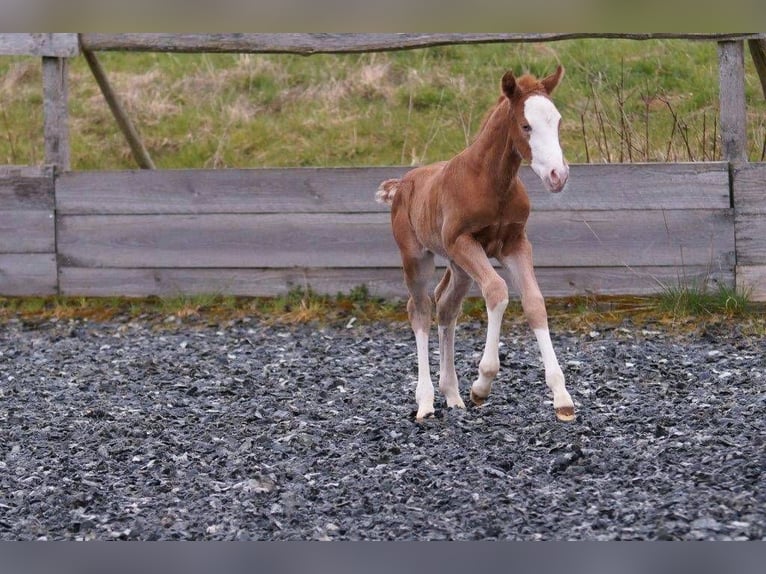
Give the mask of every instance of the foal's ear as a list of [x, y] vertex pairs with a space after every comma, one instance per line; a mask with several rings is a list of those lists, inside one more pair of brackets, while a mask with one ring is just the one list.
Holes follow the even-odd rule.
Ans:
[[501, 83], [503, 92], [506, 97], [510, 99], [516, 89], [516, 80], [514, 75], [512, 71], [507, 71], [504, 75]]
[[546, 92], [550, 95], [554, 90], [562, 79], [564, 75], [564, 68], [560, 64], [557, 68], [556, 72], [545, 78], [541, 82]]

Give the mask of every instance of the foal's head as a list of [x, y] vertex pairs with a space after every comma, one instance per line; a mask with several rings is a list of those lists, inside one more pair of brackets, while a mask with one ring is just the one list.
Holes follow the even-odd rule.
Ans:
[[559, 131], [561, 116], [549, 97], [560, 81], [564, 73], [563, 67], [559, 65], [555, 73], [541, 80], [527, 74], [517, 79], [510, 70], [502, 77], [502, 87], [503, 93], [510, 103], [512, 137], [517, 149], [524, 159], [531, 162], [531, 166], [550, 192], [559, 192], [564, 189], [569, 175], [569, 167], [564, 159], [559, 140]]

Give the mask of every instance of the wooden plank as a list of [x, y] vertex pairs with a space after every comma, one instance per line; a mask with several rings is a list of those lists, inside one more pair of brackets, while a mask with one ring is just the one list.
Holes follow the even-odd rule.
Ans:
[[0, 165], [0, 178], [8, 177], [17, 178], [21, 178], [28, 177], [32, 178], [41, 177], [53, 177], [53, 171], [52, 166], [39, 166], [17, 165]]
[[[392, 237], [388, 215], [383, 213], [367, 214], [214, 215], [112, 216], [64, 216], [59, 219], [57, 244], [64, 265], [87, 267], [293, 267], [354, 267], [399, 266], [399, 254]], [[535, 260], [541, 266], [557, 266], [564, 262], [572, 266], [667, 265], [709, 265], [724, 268], [733, 266], [734, 239], [732, 213], [728, 210], [714, 210], [535, 212], [530, 219], [529, 234], [535, 248]]]
[[70, 153], [68, 119], [68, 64], [67, 59], [43, 57], [43, 95], [44, 129], [45, 162], [55, 166], [61, 171], [66, 171], [70, 169]]
[[528, 226], [528, 235], [533, 245], [535, 261], [538, 265], [555, 266], [566, 260], [568, 266], [665, 265], [680, 267], [688, 265], [706, 265], [717, 268], [729, 268], [733, 266], [735, 249], [732, 210], [656, 210], [652, 211], [568, 212], [539, 212], [531, 214]]
[[51, 168], [23, 168], [0, 167], [0, 211], [30, 210], [31, 209], [52, 210], [54, 206], [54, 187], [53, 174]]
[[223, 214], [192, 216], [179, 215], [157, 216], [68, 216], [60, 218], [58, 228], [58, 248], [64, 265], [128, 267], [268, 267], [315, 266], [319, 267], [399, 265], [399, 256], [390, 231], [387, 214], [331, 215], [317, 214], [263, 215], [243, 215]]
[[[340, 268], [240, 269], [130, 269], [62, 267], [60, 271], [61, 292], [65, 295], [92, 296], [133, 296], [195, 294], [220, 294], [250, 296], [274, 296], [283, 294], [291, 289], [311, 287], [315, 292], [328, 294], [345, 293], [360, 285], [366, 285], [371, 295], [386, 297], [407, 297], [400, 268]], [[621, 267], [570, 268], [552, 267], [537, 268], [536, 274], [545, 297], [556, 297], [580, 295], [644, 295], [662, 292], [667, 287], [682, 284], [720, 284], [733, 285], [734, 280], [732, 270], [712, 272], [707, 266], [691, 266], [682, 268], [649, 266], [632, 268]], [[443, 272], [443, 268], [438, 268], [431, 289]], [[478, 289], [474, 286], [470, 295], [480, 296]]]
[[737, 257], [736, 280], [738, 289], [749, 291], [751, 299], [758, 301], [766, 301], [766, 163], [740, 164], [733, 171], [733, 194], [735, 213], [735, 230]]
[[0, 210], [0, 253], [53, 253], [55, 249], [55, 242], [54, 215], [52, 210], [28, 210], [6, 211]]
[[750, 163], [738, 165], [733, 171], [733, 197], [736, 214], [760, 215], [766, 217], [766, 163]]
[[57, 293], [57, 272], [55, 254], [0, 254], [0, 296], [14, 296], [53, 295]]
[[766, 265], [756, 265], [752, 266], [746, 265], [737, 265], [736, 272], [737, 288], [742, 290], [747, 293], [750, 300], [758, 302], [762, 302], [766, 301]]
[[718, 43], [719, 67], [719, 91], [721, 138], [724, 157], [727, 161], [734, 162], [747, 161], [747, 133], [746, 122], [747, 116], [745, 98], [744, 45], [742, 41], [724, 41]]
[[[57, 179], [57, 208], [61, 214], [183, 214], [223, 213], [323, 213], [385, 212], [389, 209], [374, 202], [374, 193], [381, 181], [389, 178], [401, 177], [410, 167], [367, 167], [363, 168], [317, 168], [201, 170], [74, 172], [63, 174]], [[704, 163], [572, 165], [568, 189], [560, 194], [552, 194], [545, 191], [539, 179], [527, 165], [522, 168], [521, 177], [528, 189], [535, 210], [692, 209], [714, 209], [730, 207], [728, 165], [723, 162]]]
[[0, 38], [0, 55], [22, 55], [52, 57], [74, 57], [79, 55], [79, 45], [77, 33], [1, 33]]
[[486, 33], [481, 34], [435, 33], [426, 34], [420, 33], [348, 33], [344, 34], [310, 33], [191, 34], [133, 33], [112, 34], [82, 33], [80, 39], [83, 49], [97, 51], [107, 50], [128, 51], [195, 52], [276, 53], [312, 54], [323, 53], [350, 53], [420, 48], [443, 45], [518, 42], [547, 42], [582, 38], [627, 39], [640, 40], [663, 39], [718, 40], [741, 40], [762, 38], [764, 34], [754, 33]]
[[370, 211], [385, 212], [389, 209], [374, 202], [374, 193], [383, 179], [402, 176], [410, 168], [402, 167], [382, 167], [378, 168], [323, 168], [195, 170], [123, 171], [111, 172], [72, 172], [61, 176], [57, 182], [57, 208], [61, 214], [162, 214], [326, 212], [350, 213]]
[[762, 213], [760, 214], [740, 214], [738, 213], [736, 217], [736, 233], [737, 265], [766, 265], [766, 215]]
[[730, 207], [729, 175], [728, 165], [724, 162], [702, 162], [698, 163], [679, 163], [583, 164], [570, 166], [570, 178], [566, 190], [558, 194], [548, 193], [529, 166], [522, 168], [521, 177], [528, 189], [534, 210], [623, 210], [726, 209]]

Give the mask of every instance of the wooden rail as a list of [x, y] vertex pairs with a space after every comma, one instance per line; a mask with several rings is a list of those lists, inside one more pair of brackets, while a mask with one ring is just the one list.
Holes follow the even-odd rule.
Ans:
[[213, 52], [314, 54], [325, 53], [348, 53], [399, 50], [457, 44], [545, 42], [586, 38], [646, 40], [659, 39], [680, 39], [718, 41], [739, 41], [764, 38], [766, 35], [757, 33], [482, 33], [478, 34], [442, 33], [417, 34], [367, 33], [333, 34], [290, 33], [210, 34], [162, 34], [158, 33], [108, 34], [84, 33], [79, 36], [83, 49], [97, 51]]
[[0, 55], [24, 55], [65, 58], [79, 55], [79, 46], [77, 34], [67, 33], [0, 33]]

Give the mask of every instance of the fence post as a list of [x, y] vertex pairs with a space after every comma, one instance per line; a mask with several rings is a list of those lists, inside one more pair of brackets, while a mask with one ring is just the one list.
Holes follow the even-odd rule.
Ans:
[[747, 184], [747, 142], [744, 67], [744, 42], [718, 42], [719, 63], [721, 135], [724, 159], [729, 162], [731, 200], [735, 218], [735, 286], [737, 290], [750, 293], [756, 300], [760, 300], [764, 294], [760, 288], [754, 288], [754, 281], [763, 269], [758, 243], [753, 239], [761, 234], [761, 218], [752, 214], [760, 199], [754, 203], [752, 191]]
[[764, 96], [766, 99], [766, 39], [753, 39], [748, 40], [748, 44], [754, 64], [760, 80]]
[[729, 163], [747, 162], [747, 141], [745, 95], [744, 66], [744, 41], [725, 41], [718, 43], [719, 69], [719, 97], [721, 136], [724, 158]]
[[52, 57], [42, 57], [43, 81], [43, 98], [45, 163], [55, 165], [58, 170], [65, 171], [70, 170], [70, 153], [67, 106], [68, 102], [68, 58]]

